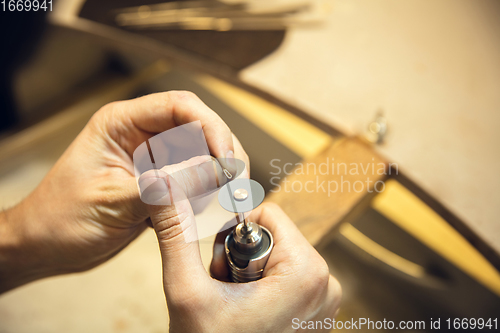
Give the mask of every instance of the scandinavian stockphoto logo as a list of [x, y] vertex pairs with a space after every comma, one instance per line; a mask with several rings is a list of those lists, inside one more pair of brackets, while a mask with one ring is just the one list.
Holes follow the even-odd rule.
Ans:
[[393, 174], [398, 174], [398, 165], [395, 163], [377, 163], [373, 158], [371, 162], [361, 163], [354, 163], [336, 162], [334, 158], [327, 157], [324, 161], [317, 163], [309, 162], [305, 163], [301, 162], [297, 163], [284, 163], [279, 159], [274, 159], [269, 162], [272, 169], [270, 181], [273, 188], [270, 192], [278, 192], [283, 191], [287, 193], [291, 192], [324, 193], [329, 197], [334, 193], [341, 192], [354, 192], [358, 193], [365, 192], [383, 192], [385, 189], [385, 184], [382, 176], [387, 176]]

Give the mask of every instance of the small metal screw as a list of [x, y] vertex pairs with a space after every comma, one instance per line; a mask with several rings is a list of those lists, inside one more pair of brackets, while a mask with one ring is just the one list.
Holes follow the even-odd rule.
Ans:
[[247, 199], [248, 197], [248, 191], [242, 188], [234, 191], [233, 196], [235, 200], [239, 201], [243, 201]]
[[368, 130], [365, 136], [367, 140], [373, 143], [378, 144], [384, 143], [383, 142], [387, 132], [387, 119], [383, 116], [381, 110], [372, 122], [370, 122], [368, 126]]

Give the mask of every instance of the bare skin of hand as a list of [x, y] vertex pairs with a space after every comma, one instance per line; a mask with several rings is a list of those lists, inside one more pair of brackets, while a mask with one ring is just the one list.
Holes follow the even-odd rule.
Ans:
[[95, 114], [36, 189], [18, 205], [0, 214], [0, 293], [31, 281], [53, 275], [87, 270], [111, 258], [139, 235], [151, 224], [148, 211], [141, 201], [134, 172], [132, 154], [138, 146], [150, 137], [179, 125], [200, 120], [212, 156], [223, 158], [240, 158], [248, 164], [248, 158], [240, 144], [220, 117], [191, 92], [172, 91], [141, 97], [133, 100], [114, 102], [103, 107]]
[[201, 259], [193, 213], [181, 186], [171, 177], [165, 175], [165, 181], [168, 185], [168, 191], [175, 199], [175, 205], [152, 205], [148, 206], [152, 222], [158, 237], [163, 265], [164, 288], [170, 317], [170, 332], [294, 332], [291, 321], [297, 317], [300, 321], [319, 320], [334, 317], [338, 310], [341, 297], [341, 289], [337, 280], [330, 275], [326, 262], [308, 242], [289, 218], [277, 205], [265, 203], [251, 213], [250, 220], [266, 227], [273, 235], [275, 244], [265, 268], [262, 280], [246, 283], [234, 283], [226, 282], [228, 278], [228, 268], [223, 252], [217, 250], [225, 234], [220, 234], [214, 246], [214, 259], [211, 266], [212, 277], [205, 271]]
[[200, 162], [197, 158], [157, 171], [173, 200], [169, 204], [146, 205], [141, 200], [137, 185], [144, 194], [157, 182], [148, 175], [137, 183], [134, 173], [132, 155], [135, 149], [148, 138], [173, 127], [194, 121], [200, 120], [212, 156], [223, 158], [237, 158], [246, 162], [248, 174], [248, 158], [239, 143], [222, 120], [193, 94], [186, 92], [169, 92], [146, 96], [134, 100], [111, 103], [97, 112], [33, 193], [17, 206], [0, 214], [0, 293], [34, 280], [53, 275], [87, 270], [111, 258], [133, 240], [149, 225], [153, 226], [157, 235], [162, 258], [164, 289], [169, 310], [171, 332], [293, 332], [292, 320], [320, 320], [333, 317], [338, 310], [341, 294], [339, 283], [330, 275], [324, 260], [300, 233], [292, 221], [276, 205], [264, 204], [253, 212], [249, 219], [266, 227], [273, 234], [275, 245], [260, 281], [238, 284], [226, 282], [228, 275], [224, 254], [220, 249], [222, 233], [215, 243], [210, 277], [202, 265], [193, 212], [185, 193], [191, 189], [184, 183], [193, 183], [190, 175], [181, 175], [179, 180], [168, 175]]

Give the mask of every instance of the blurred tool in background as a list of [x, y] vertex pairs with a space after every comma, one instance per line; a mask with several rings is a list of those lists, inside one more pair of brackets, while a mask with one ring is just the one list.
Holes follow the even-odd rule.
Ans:
[[116, 23], [120, 26], [133, 29], [193, 30], [214, 30], [218, 31], [241, 30], [284, 30], [289, 27], [316, 24], [322, 22], [322, 13], [321, 0], [281, 0], [267, 1], [259, 0], [255, 1], [241, 0], [224, 0], [218, 1], [208, 0], [206, 1], [177, 1], [148, 5], [144, 5], [116, 10]]

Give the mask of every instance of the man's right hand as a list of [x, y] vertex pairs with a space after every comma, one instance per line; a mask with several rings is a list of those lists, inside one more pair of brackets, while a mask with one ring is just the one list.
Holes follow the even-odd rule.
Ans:
[[[224, 282], [210, 277], [203, 266], [198, 245], [194, 215], [182, 188], [172, 177], [166, 176], [166, 184], [175, 204], [166, 206], [148, 205], [149, 214], [157, 235], [162, 256], [164, 288], [170, 317], [170, 332], [295, 332], [293, 321], [321, 320], [334, 317], [339, 308], [341, 289], [337, 280], [330, 275], [325, 261], [307, 241], [289, 218], [276, 204], [264, 204], [254, 210], [249, 219], [267, 228], [272, 233], [275, 244], [264, 271], [262, 279], [248, 283], [234, 283]], [[214, 277], [223, 280], [227, 275], [227, 268], [223, 252], [217, 250], [221, 242], [215, 244], [211, 272]]]

